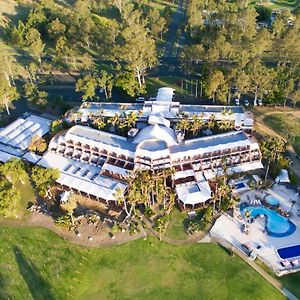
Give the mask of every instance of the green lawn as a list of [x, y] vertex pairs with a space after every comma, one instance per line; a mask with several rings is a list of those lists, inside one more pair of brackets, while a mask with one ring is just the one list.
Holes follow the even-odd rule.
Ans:
[[174, 246], [153, 239], [141, 240], [110, 248], [92, 249], [84, 248], [70, 244], [45, 229], [37, 228], [19, 228], [0, 226], [1, 241], [0, 246], [0, 299], [147, 299], [285, 299], [282, 295], [264, 280], [240, 258], [229, 256], [226, 251], [216, 245], [210, 244], [197, 244], [185, 246]]
[[16, 188], [20, 190], [21, 194], [21, 201], [18, 205], [17, 208], [17, 212], [18, 218], [26, 218], [26, 217], [28, 214], [27, 208], [28, 206], [28, 202], [32, 202], [34, 203], [36, 198], [34, 192], [33, 188], [28, 176], [25, 180], [23, 185], [20, 181], [16, 184]]
[[17, 203], [16, 209], [15, 210], [11, 216], [8, 216], [8, 218], [15, 219], [15, 218], [22, 219], [26, 219], [29, 214], [28, 209], [27, 211], [28, 203], [29, 202], [35, 202], [36, 198], [35, 193], [34, 195], [34, 190], [28, 176], [24, 179], [24, 184], [22, 184], [20, 180], [15, 184], [15, 188], [19, 190], [21, 194], [21, 201]]
[[[291, 9], [296, 8], [299, 4], [299, 0], [270, 0], [270, 1], [265, 3], [264, 5], [269, 8], [272, 9]], [[261, 1], [252, 1], [250, 5], [252, 6], [259, 5], [260, 5]]]
[[188, 236], [185, 231], [185, 224], [186, 224], [185, 220], [187, 220], [187, 213], [181, 212], [176, 208], [173, 208], [173, 209], [170, 214], [170, 217], [168, 226], [166, 230], [166, 236], [174, 239], [183, 240], [187, 238]]
[[[271, 114], [264, 117], [264, 122], [276, 132], [281, 135], [285, 138], [287, 138], [287, 131], [292, 132], [295, 137], [295, 141], [292, 144], [293, 147], [295, 151], [299, 154], [300, 154], [300, 118], [298, 118], [293, 115], [288, 113], [284, 114], [280, 113], [273, 113], [275, 114]], [[284, 124], [289, 127], [283, 127]]]

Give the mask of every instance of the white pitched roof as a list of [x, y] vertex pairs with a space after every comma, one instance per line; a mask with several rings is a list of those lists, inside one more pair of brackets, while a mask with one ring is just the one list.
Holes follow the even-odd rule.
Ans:
[[32, 115], [25, 119], [20, 118], [10, 124], [6, 127], [0, 131], [0, 143], [22, 150], [26, 150], [31, 142], [33, 137], [37, 135], [41, 137], [46, 134], [49, 130], [50, 120], [40, 117]]
[[160, 125], [156, 124], [154, 125], [150, 125], [141, 130], [138, 134], [133, 141], [133, 143], [138, 144], [144, 141], [153, 139], [165, 141], [168, 145], [173, 145], [177, 144], [177, 141], [175, 133], [173, 130], [167, 127]]
[[80, 162], [73, 159], [64, 157], [58, 154], [48, 151], [38, 163], [40, 165], [46, 168], [56, 168], [60, 170], [60, 176], [57, 182], [75, 189], [100, 198], [107, 200], [115, 200], [114, 194], [117, 188], [124, 190], [127, 186], [127, 185], [113, 179], [99, 175], [101, 168], [100, 166], [94, 166], [84, 162]]
[[176, 190], [179, 200], [183, 202], [186, 206], [186, 204], [193, 205], [205, 202], [211, 198], [211, 190], [209, 185], [207, 181], [203, 181], [205, 182], [199, 182], [195, 184], [190, 185], [188, 184], [184, 184], [177, 186], [176, 185]]
[[156, 96], [156, 101], [161, 102], [172, 102], [173, 97], [174, 93], [174, 89], [168, 87], [164, 87], [159, 89], [158, 88], [157, 98]]
[[92, 147], [97, 147], [121, 154], [123, 154], [129, 157], [134, 157], [135, 149], [135, 145], [128, 141], [124, 137], [91, 128], [86, 126], [76, 125], [67, 131], [65, 138], [66, 141], [71, 140], [82, 143], [83, 144], [87, 144]]

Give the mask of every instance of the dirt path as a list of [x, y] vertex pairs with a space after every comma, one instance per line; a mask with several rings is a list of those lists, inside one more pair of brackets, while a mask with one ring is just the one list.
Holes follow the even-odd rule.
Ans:
[[90, 240], [88, 239], [89, 233], [80, 235], [82, 236], [77, 236], [74, 231], [70, 231], [64, 228], [59, 227], [55, 225], [53, 220], [50, 216], [39, 213], [33, 212], [28, 219], [24, 221], [16, 220], [0, 219], [0, 224], [5, 225], [19, 227], [39, 227], [48, 229], [60, 236], [64, 239], [69, 241], [69, 242], [87, 247], [95, 248], [100, 247], [108, 247], [125, 243], [147, 236], [147, 232], [143, 231], [134, 235], [129, 235], [127, 232], [123, 233], [119, 233], [115, 234], [113, 240], [108, 234], [100, 233], [96, 233], [92, 235], [94, 239]]

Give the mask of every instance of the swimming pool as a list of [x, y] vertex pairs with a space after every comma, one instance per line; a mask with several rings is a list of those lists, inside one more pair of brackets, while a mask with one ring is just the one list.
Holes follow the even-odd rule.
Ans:
[[257, 207], [249, 206], [243, 205], [245, 206], [241, 206], [241, 211], [244, 217], [246, 212], [249, 212], [251, 218], [255, 218], [261, 216], [259, 215], [263, 215], [267, 217], [266, 230], [267, 234], [273, 237], [283, 237], [288, 236], [295, 232], [296, 228], [296, 225], [288, 219], [280, 215], [275, 211], [262, 206]]
[[240, 189], [245, 187], [245, 184], [242, 182], [237, 183], [235, 185], [235, 189]]
[[300, 245], [297, 245], [293, 246], [277, 249], [277, 252], [279, 256], [283, 259], [287, 259], [296, 257], [300, 256]]
[[266, 201], [269, 205], [276, 206], [280, 204], [280, 201], [275, 197], [271, 195], [268, 195], [265, 199]]

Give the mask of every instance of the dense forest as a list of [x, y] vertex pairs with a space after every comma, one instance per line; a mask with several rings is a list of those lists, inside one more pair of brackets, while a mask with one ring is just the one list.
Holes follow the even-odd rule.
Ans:
[[[164, 45], [173, 14], [176, 10], [177, 1], [125, 0], [87, 0], [65, 1], [45, 0], [35, 1], [23, 0], [18, 2], [17, 13], [0, 29], [4, 44], [9, 50], [0, 52], [0, 106], [9, 113], [9, 103], [23, 95], [31, 104], [42, 107], [47, 104], [48, 94], [39, 87], [56, 71], [77, 74], [76, 91], [81, 93], [83, 101], [95, 99], [97, 89], [102, 89], [106, 99], [111, 98], [113, 87], [132, 97], [146, 93], [145, 78], [150, 70], [162, 63], [157, 50]], [[299, 77], [300, 71], [300, 19], [297, 9], [272, 11], [263, 5], [254, 5], [245, 0], [226, 1], [198, 0], [189, 0], [186, 10], [186, 21], [179, 34], [185, 35], [185, 43], [179, 53], [181, 70], [186, 77], [198, 78], [204, 97], [218, 103], [229, 103], [234, 98], [250, 95], [256, 100], [261, 98], [265, 103], [286, 105], [287, 100], [295, 105], [300, 99]], [[22, 79], [20, 84], [16, 84], [16, 79]]]
[[231, 1], [191, 0], [189, 4], [188, 13], [187, 30], [189, 38], [189, 45], [185, 47], [181, 57], [183, 66], [188, 73], [200, 73], [205, 92], [208, 97], [225, 103], [230, 101], [232, 94], [239, 98], [242, 94], [253, 93], [255, 100], [262, 97], [265, 102], [276, 104], [281, 103], [285, 104], [288, 98], [295, 103], [300, 100], [299, 80], [300, 64], [300, 18], [296, 10], [294, 14], [288, 10], [274, 12], [263, 6], [254, 7], [244, 0]]

